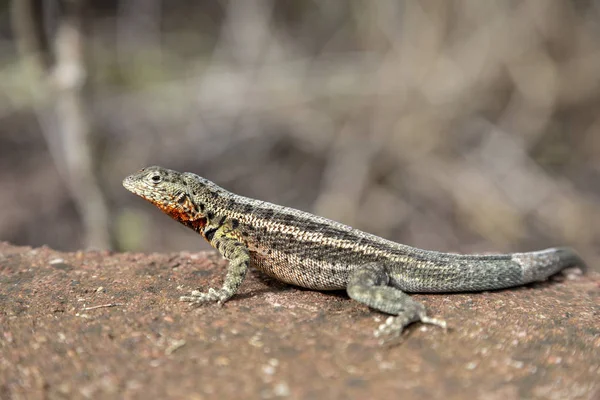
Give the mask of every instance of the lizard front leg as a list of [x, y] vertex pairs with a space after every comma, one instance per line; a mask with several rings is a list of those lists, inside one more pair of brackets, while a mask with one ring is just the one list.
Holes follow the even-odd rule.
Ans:
[[351, 275], [347, 287], [349, 297], [370, 307], [391, 315], [375, 332], [376, 337], [391, 334], [397, 336], [402, 332], [403, 328], [413, 322], [419, 321], [439, 326], [445, 329], [447, 325], [445, 321], [427, 317], [424, 305], [414, 300], [405, 293], [398, 289], [389, 285], [390, 278], [384, 265], [374, 263], [368, 263], [356, 269]]
[[214, 302], [223, 303], [235, 295], [239, 287], [243, 281], [247, 272], [250, 260], [249, 250], [246, 246], [231, 234], [232, 230], [227, 224], [217, 228], [208, 226], [205, 230], [205, 235], [213, 246], [229, 261], [226, 274], [223, 285], [220, 289], [209, 288], [207, 292], [203, 292], [195, 290], [188, 296], [181, 296], [180, 301], [196, 303], [201, 303]]

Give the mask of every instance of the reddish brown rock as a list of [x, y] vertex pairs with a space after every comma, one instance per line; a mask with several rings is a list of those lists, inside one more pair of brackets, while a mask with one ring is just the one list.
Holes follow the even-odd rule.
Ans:
[[376, 398], [513, 399], [597, 399], [600, 394], [600, 276], [596, 272], [582, 278], [556, 278], [549, 282], [516, 289], [476, 294], [414, 295], [427, 305], [430, 315], [445, 319], [452, 329], [447, 333], [432, 326], [412, 325], [399, 340], [380, 347], [371, 332], [386, 317], [348, 299], [343, 292], [322, 293], [286, 286], [252, 271], [237, 296], [222, 307], [215, 305], [193, 308], [177, 299], [194, 288], [220, 285], [224, 263], [215, 253], [145, 254], [94, 252], [61, 253], [47, 248], [30, 249], [0, 242], [0, 398], [180, 398], [203, 399], [251, 398], [362, 399]]

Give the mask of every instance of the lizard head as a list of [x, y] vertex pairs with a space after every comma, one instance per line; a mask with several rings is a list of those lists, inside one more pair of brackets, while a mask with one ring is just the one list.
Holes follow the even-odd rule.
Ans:
[[188, 191], [189, 179], [186, 175], [179, 172], [156, 166], [144, 168], [127, 177], [123, 181], [123, 185], [126, 189], [150, 202], [179, 222], [198, 230], [204, 225], [206, 220], [192, 199]]

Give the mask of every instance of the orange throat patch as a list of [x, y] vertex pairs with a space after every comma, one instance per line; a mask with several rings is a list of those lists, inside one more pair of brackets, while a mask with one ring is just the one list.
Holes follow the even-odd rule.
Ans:
[[165, 205], [164, 203], [153, 203], [161, 210], [172, 218], [197, 232], [202, 234], [207, 221], [206, 217], [195, 211], [194, 206], [188, 198], [186, 198], [184, 204], [174, 203], [169, 203]]

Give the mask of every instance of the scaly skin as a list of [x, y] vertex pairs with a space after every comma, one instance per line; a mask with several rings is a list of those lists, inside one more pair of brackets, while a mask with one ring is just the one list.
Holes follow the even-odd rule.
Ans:
[[423, 305], [410, 298], [406, 293], [477, 291], [506, 288], [543, 280], [569, 266], [586, 267], [580, 257], [570, 248], [552, 248], [536, 252], [495, 255], [462, 255], [423, 250], [396, 243], [327, 219], [294, 209], [236, 195], [193, 173], [183, 173], [154, 166], [143, 169], [122, 181], [125, 188], [151, 202], [171, 217], [199, 233], [229, 261], [223, 286], [219, 289], [210, 288], [207, 292], [194, 291], [188, 296], [183, 296], [180, 300], [196, 303], [225, 302], [235, 294], [245, 277], [248, 267], [252, 266], [283, 282], [311, 289], [322, 290], [346, 289], [349, 297], [380, 311], [393, 315], [376, 330], [376, 336], [384, 334], [398, 335], [406, 325], [416, 321], [447, 327], [444, 321], [428, 317]]

